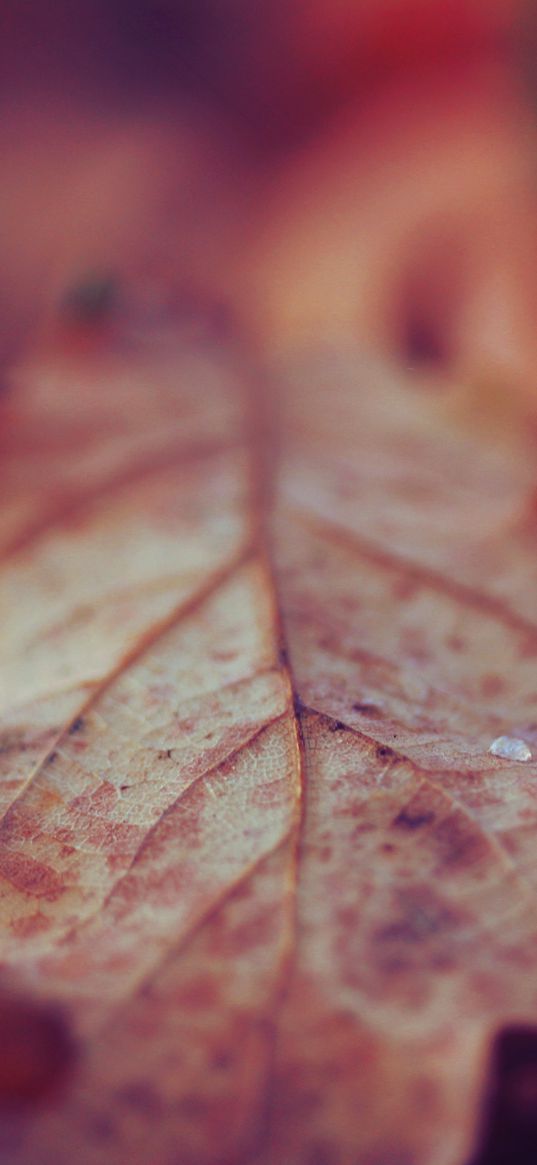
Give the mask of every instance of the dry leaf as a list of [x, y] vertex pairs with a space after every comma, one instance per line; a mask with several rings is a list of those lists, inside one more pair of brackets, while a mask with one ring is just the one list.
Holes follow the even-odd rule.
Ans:
[[[199, 342], [182, 326], [117, 335], [79, 360], [60, 348], [27, 360], [2, 404], [1, 1040], [7, 1065], [0, 1074], [0, 1152], [12, 1165], [465, 1165], [477, 1136], [491, 1053], [497, 1034], [537, 1018], [534, 836], [537, 816], [536, 560], [533, 433], [519, 411], [505, 432], [477, 430], [461, 410], [458, 396], [428, 392], [359, 357], [354, 349], [311, 353], [287, 364], [270, 385], [254, 378], [231, 347]], [[523, 738], [533, 748], [536, 762], [502, 761], [488, 753], [502, 733]]]

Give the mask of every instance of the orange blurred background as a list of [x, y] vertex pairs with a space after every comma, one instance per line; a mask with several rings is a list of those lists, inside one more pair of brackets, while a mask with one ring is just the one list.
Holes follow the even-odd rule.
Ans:
[[502, 0], [221, 0], [60, 0], [45, 6], [8, 0], [3, 4], [0, 64], [3, 79], [0, 136], [3, 178], [0, 194], [2, 286], [0, 312], [4, 357], [10, 361], [31, 334], [51, 322], [67, 290], [91, 273], [112, 272], [120, 279], [230, 301], [243, 325], [259, 343], [277, 349], [324, 338], [338, 342], [348, 336], [406, 366], [422, 364], [465, 377], [508, 375], [525, 388], [532, 383], [535, 357], [535, 139], [532, 82], [535, 21], [533, 4]]

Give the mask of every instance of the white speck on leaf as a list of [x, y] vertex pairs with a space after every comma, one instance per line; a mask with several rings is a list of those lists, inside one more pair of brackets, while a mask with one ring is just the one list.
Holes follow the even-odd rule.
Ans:
[[504, 735], [495, 739], [490, 746], [489, 752], [495, 756], [510, 760], [521, 761], [528, 761], [532, 759], [532, 753], [529, 747], [525, 741], [519, 738]]

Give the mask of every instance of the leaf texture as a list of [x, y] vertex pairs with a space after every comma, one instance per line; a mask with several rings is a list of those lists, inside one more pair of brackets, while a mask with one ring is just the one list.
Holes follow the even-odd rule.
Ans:
[[41, 1103], [2, 1107], [0, 1150], [13, 1165], [408, 1165], [464, 1165], [473, 1151], [493, 1040], [509, 1024], [535, 1022], [537, 934], [534, 845], [537, 760], [523, 765], [490, 756], [490, 742], [504, 732], [527, 739], [537, 759], [534, 459], [531, 423], [523, 404], [506, 404], [502, 419], [479, 432], [460, 392], [429, 392], [422, 382], [360, 358], [355, 349], [304, 353], [261, 384], [230, 345], [203, 343], [171, 322], [136, 336], [118, 328], [108, 343], [77, 358], [59, 346], [22, 364], [5, 408], [5, 454], [1, 462], [2, 628], [0, 887], [2, 987], [61, 1010], [77, 1050], [65, 1078]]

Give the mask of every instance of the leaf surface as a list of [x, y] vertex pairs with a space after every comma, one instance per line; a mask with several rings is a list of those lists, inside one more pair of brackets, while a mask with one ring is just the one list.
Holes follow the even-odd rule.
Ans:
[[[2, 611], [0, 894], [2, 981], [5, 990], [60, 1007], [77, 1050], [64, 1079], [40, 1104], [2, 1108], [1, 1151], [15, 1165], [180, 1165], [463, 1165], [473, 1150], [493, 1039], [509, 1024], [535, 1022], [537, 929], [534, 846], [537, 772], [534, 446], [526, 405], [505, 406], [510, 422], [476, 431], [472, 413], [456, 390], [442, 394], [360, 356], [352, 347], [303, 355], [262, 385], [230, 346], [204, 343], [171, 323], [136, 337], [117, 329], [106, 344], [77, 359], [58, 346], [21, 365], [5, 410], [6, 453], [1, 464]], [[524, 765], [490, 756], [490, 742], [505, 732], [527, 740], [536, 759]]]

